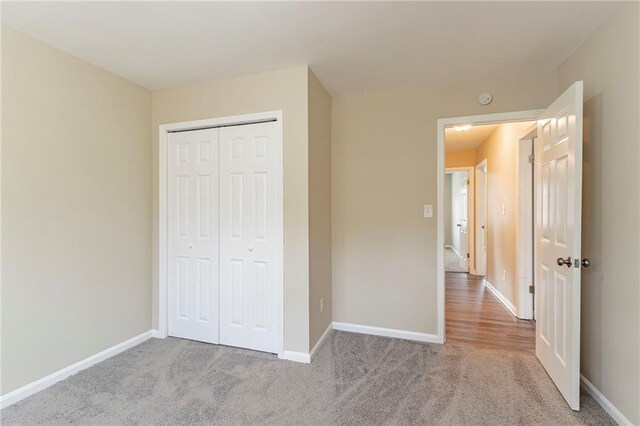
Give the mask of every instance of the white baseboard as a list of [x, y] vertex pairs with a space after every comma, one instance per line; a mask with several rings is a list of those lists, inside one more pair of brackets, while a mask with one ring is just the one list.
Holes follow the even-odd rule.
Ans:
[[312, 361], [318, 351], [327, 338], [330, 334], [330, 333], [333, 328], [333, 324], [331, 322], [317, 342], [311, 350], [310, 355], [310, 360]]
[[582, 388], [616, 421], [619, 425], [628, 426], [626, 425], [633, 426], [632, 422], [627, 419], [595, 386], [587, 379], [581, 374], [581, 380]]
[[310, 354], [302, 352], [289, 351], [285, 350], [282, 356], [278, 356], [282, 359], [301, 363], [307, 363], [307, 364], [311, 362], [311, 359]]
[[435, 343], [443, 343], [443, 339], [438, 337], [437, 335], [403, 330], [376, 327], [361, 325], [339, 322], [333, 322], [333, 328], [337, 330], [350, 332], [402, 339], [422, 342]]
[[0, 408], [4, 408], [45, 389], [68, 377], [135, 346], [149, 339], [153, 336], [153, 329], [118, 344], [80, 361], [24, 386], [8, 393], [4, 395], [0, 396]]
[[156, 338], [164, 338], [167, 336], [163, 336], [161, 335], [159, 330], [157, 329], [152, 329], [151, 332], [151, 337]]
[[452, 246], [448, 246], [448, 248], [450, 248], [458, 257], [462, 258], [461, 254], [459, 252], [455, 247], [451, 245]]
[[485, 285], [498, 299], [515, 317], [517, 317], [515, 305], [508, 300], [504, 295], [487, 280], [484, 280]]

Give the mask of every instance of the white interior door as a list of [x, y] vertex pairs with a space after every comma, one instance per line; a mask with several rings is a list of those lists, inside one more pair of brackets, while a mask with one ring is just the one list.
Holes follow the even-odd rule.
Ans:
[[240, 347], [277, 353], [277, 287], [278, 267], [277, 249], [278, 227], [277, 182], [276, 123], [266, 123], [220, 128], [220, 343]]
[[168, 306], [168, 335], [212, 343], [218, 343], [218, 195], [218, 130], [214, 129], [169, 133], [168, 144]]
[[580, 306], [581, 214], [583, 87], [582, 82], [576, 82], [553, 103], [539, 118], [537, 127], [538, 137], [535, 149], [536, 220], [535, 231], [535, 281], [538, 294], [536, 298], [536, 355], [572, 409], [579, 410], [580, 328]]
[[459, 177], [460, 181], [458, 197], [459, 197], [458, 208], [458, 230], [460, 234], [459, 238], [460, 244], [460, 248], [459, 252], [460, 256], [460, 267], [468, 272], [469, 267], [468, 262], [469, 242], [468, 233], [468, 184], [469, 180], [467, 172], [462, 172]]
[[486, 213], [487, 209], [486, 205], [487, 189], [487, 184], [486, 165], [484, 164], [476, 167], [476, 198], [477, 202], [476, 219], [476, 259], [476, 271], [477, 275], [486, 275], [486, 258], [487, 254], [486, 237]]

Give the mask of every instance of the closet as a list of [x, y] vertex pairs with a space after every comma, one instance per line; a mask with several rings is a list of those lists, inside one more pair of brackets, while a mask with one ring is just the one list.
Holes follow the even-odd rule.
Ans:
[[278, 352], [278, 240], [281, 236], [278, 224], [278, 156], [275, 148], [277, 132], [276, 121], [173, 132], [168, 134], [167, 230], [168, 238], [168, 335], [211, 343], [216, 343], [274, 353]]

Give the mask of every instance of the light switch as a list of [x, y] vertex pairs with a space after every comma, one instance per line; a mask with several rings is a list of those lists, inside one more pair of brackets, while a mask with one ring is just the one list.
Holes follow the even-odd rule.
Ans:
[[506, 215], [506, 204], [503, 204], [502, 207], [502, 215]]
[[433, 216], [433, 205], [424, 205], [424, 217], [427, 218], [432, 218]]

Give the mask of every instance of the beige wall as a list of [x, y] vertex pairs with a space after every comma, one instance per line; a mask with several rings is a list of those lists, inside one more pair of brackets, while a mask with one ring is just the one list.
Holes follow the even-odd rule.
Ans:
[[151, 169], [150, 92], [136, 85], [11, 29], [2, 27], [2, 307], [2, 395], [146, 331], [151, 329]]
[[[487, 160], [487, 268], [486, 279], [515, 306], [517, 306], [518, 286], [517, 256], [518, 188], [517, 164], [518, 142], [535, 124], [535, 122], [501, 124], [497, 127], [478, 148], [476, 152], [476, 159], [477, 163]], [[506, 208], [506, 214], [501, 213], [503, 204]]]
[[158, 184], [157, 180], [158, 154], [158, 128], [160, 124], [277, 110], [283, 110], [284, 166], [284, 277], [285, 319], [284, 342], [286, 350], [306, 353], [309, 349], [309, 218], [308, 101], [308, 66], [303, 66], [244, 77], [214, 81], [197, 85], [153, 92], [152, 97], [153, 163], [153, 228], [154, 232], [153, 255], [153, 325], [157, 326], [158, 279], [157, 274], [158, 248]]
[[639, 26], [640, 4], [630, 3], [587, 39], [584, 45], [563, 63], [558, 70], [558, 94], [565, 90], [574, 80], [585, 80], [584, 123], [583, 205], [582, 254], [591, 260], [592, 266], [582, 271], [582, 357], [581, 362], [583, 374], [634, 424], [640, 424], [640, 275], [638, 267], [640, 248], [640, 174], [638, 169], [640, 124], [640, 64], [640, 31]]
[[[332, 321], [331, 254], [331, 109], [332, 101], [331, 97], [310, 69], [309, 71], [308, 90], [309, 120], [309, 268], [310, 272], [309, 287], [309, 348], [313, 348]], [[320, 312], [320, 302], [323, 298], [323, 312]]]
[[[437, 330], [436, 287], [436, 219], [423, 219], [422, 204], [436, 204], [436, 125], [439, 118], [541, 108], [550, 104], [556, 97], [556, 72], [407, 88], [337, 96], [333, 98], [332, 161], [332, 213], [333, 317], [335, 321], [436, 334]], [[478, 104], [477, 95], [485, 90], [494, 94], [494, 101], [485, 107]]]
[[445, 168], [468, 167], [474, 167], [476, 164], [476, 150], [472, 149], [471, 150], [455, 151], [447, 151], [445, 158]]

